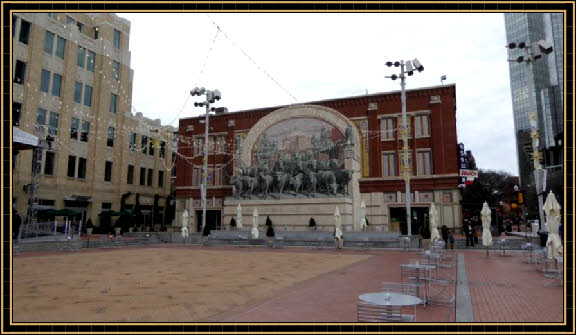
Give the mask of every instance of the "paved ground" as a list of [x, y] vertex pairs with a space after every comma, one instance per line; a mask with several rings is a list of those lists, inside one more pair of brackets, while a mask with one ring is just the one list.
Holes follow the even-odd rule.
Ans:
[[[135, 321], [159, 321], [288, 322], [356, 322], [356, 299], [361, 293], [378, 292], [381, 282], [400, 282], [400, 264], [417, 257], [416, 253], [391, 250], [316, 250], [300, 248], [243, 248], [227, 247], [173, 246], [87, 251], [71, 254], [37, 253], [14, 257], [16, 285], [28, 284], [15, 289], [14, 306], [22, 312], [25, 304], [27, 313], [35, 308], [53, 309], [57, 306], [68, 306], [64, 311], [39, 314], [34, 318], [39, 321], [53, 320], [56, 314], [59, 320], [74, 321], [69, 317], [94, 300], [97, 306], [89, 305], [87, 318], [92, 321], [112, 320]], [[484, 251], [456, 250], [464, 256], [475, 322], [562, 322], [563, 289], [544, 287], [545, 278], [535, 270], [535, 265], [522, 263], [519, 256], [483, 259]], [[438, 306], [418, 306], [417, 311], [417, 322], [444, 322], [455, 319], [453, 310]], [[74, 290], [60, 293], [56, 290], [47, 295], [42, 289], [43, 281], [37, 277], [41, 274], [75, 282]], [[104, 288], [99, 281], [86, 283], [85, 273], [96, 273], [112, 272]], [[70, 272], [74, 257], [86, 264], [102, 258], [87, 271]], [[131, 298], [126, 306], [120, 288], [141, 298]], [[42, 272], [40, 266], [49, 267], [49, 273]], [[208, 256], [213, 257], [211, 262], [201, 262]], [[86, 289], [91, 287], [97, 290], [88, 294]], [[139, 267], [135, 266], [133, 256], [138, 260]], [[236, 270], [222, 271], [229, 266]]]
[[512, 256], [506, 257], [495, 256], [485, 259], [485, 252], [479, 251], [464, 251], [468, 278], [475, 321], [480, 322], [563, 322], [563, 289], [558, 287], [547, 287], [543, 285], [549, 280], [536, 270], [536, 264], [528, 264], [521, 261], [521, 251], [511, 251]]

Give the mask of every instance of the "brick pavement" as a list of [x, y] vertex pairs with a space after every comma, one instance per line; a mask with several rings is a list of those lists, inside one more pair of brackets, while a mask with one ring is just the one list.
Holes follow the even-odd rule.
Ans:
[[[221, 315], [219, 319], [224, 322], [356, 322], [356, 304], [359, 294], [373, 292], [379, 292], [381, 282], [400, 282], [400, 264], [407, 263], [409, 259], [418, 258], [416, 252], [406, 252], [390, 250], [376, 250], [364, 251], [354, 250], [326, 251], [322, 250], [317, 252], [325, 252], [347, 254], [369, 254], [373, 256], [369, 259], [335, 271], [320, 276], [286, 289], [275, 297], [230, 311]], [[448, 308], [440, 306], [417, 306], [417, 322], [446, 322], [448, 315]], [[452, 321], [455, 316], [451, 313]]]
[[494, 256], [488, 259], [483, 258], [486, 254], [481, 251], [460, 251], [464, 254], [475, 321], [480, 322], [563, 322], [563, 289], [556, 287], [545, 287], [544, 283], [549, 280], [536, 270], [536, 265], [523, 263], [521, 259], [521, 252], [515, 251], [511, 252], [512, 256], [508, 257], [502, 257]]

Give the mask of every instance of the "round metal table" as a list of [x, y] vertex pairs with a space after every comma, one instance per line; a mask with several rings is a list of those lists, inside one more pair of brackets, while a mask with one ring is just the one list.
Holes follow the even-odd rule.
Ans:
[[419, 298], [414, 296], [391, 292], [380, 292], [378, 293], [368, 293], [360, 295], [359, 299], [365, 302], [378, 305], [385, 306], [410, 306], [422, 304], [422, 300]]

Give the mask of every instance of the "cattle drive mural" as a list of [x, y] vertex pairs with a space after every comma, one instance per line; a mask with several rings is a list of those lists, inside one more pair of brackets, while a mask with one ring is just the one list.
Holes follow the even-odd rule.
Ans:
[[344, 169], [344, 146], [353, 144], [351, 140], [351, 129], [347, 129], [345, 134], [328, 122], [314, 118], [294, 118], [281, 121], [271, 126], [261, 133], [252, 149], [252, 166], [238, 168], [230, 180], [235, 187], [235, 196], [247, 198], [278, 198], [305, 196], [309, 197], [324, 196], [348, 196], [348, 185], [352, 178], [353, 171]]

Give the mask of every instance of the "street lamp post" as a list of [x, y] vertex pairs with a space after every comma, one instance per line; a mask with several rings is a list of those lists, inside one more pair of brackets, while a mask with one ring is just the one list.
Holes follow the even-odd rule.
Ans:
[[542, 170], [542, 166], [540, 162], [542, 155], [539, 149], [539, 143], [538, 120], [537, 112], [533, 98], [534, 89], [533, 66], [533, 62], [538, 59], [542, 58], [542, 54], [550, 54], [553, 50], [552, 44], [544, 40], [540, 40], [529, 45], [524, 42], [517, 43], [511, 42], [506, 47], [513, 50], [517, 47], [524, 50], [524, 54], [514, 59], [508, 59], [509, 62], [516, 62], [521, 63], [525, 62], [526, 66], [526, 75], [529, 107], [530, 111], [530, 122], [532, 129], [530, 134], [532, 141], [532, 146], [533, 152], [532, 157], [534, 168], [534, 175], [536, 192], [538, 201], [539, 227], [541, 232], [544, 225], [543, 204], [543, 193], [542, 184], [540, 180]]
[[425, 69], [418, 60], [414, 59], [413, 61], [397, 61], [393, 62], [389, 61], [385, 63], [389, 67], [393, 66], [400, 67], [400, 74], [399, 76], [395, 74], [385, 77], [394, 80], [400, 78], [401, 90], [402, 118], [402, 123], [401, 134], [403, 142], [402, 156], [402, 174], [405, 181], [406, 213], [407, 234], [412, 236], [411, 223], [411, 214], [410, 181], [411, 169], [408, 140], [408, 133], [409, 131], [407, 123], [406, 108], [406, 100], [405, 83], [406, 75], [412, 76], [415, 70], [421, 72]]
[[209, 121], [209, 114], [211, 110], [210, 104], [221, 99], [221, 94], [219, 90], [215, 90], [211, 91], [204, 88], [199, 88], [197, 87], [190, 91], [191, 96], [196, 96], [205, 95], [206, 100], [203, 102], [195, 102], [194, 107], [206, 107], [205, 120], [205, 133], [204, 146], [203, 159], [202, 182], [201, 190], [202, 210], [202, 222], [201, 233], [203, 236], [206, 225], [206, 204], [207, 182], [208, 156]]

